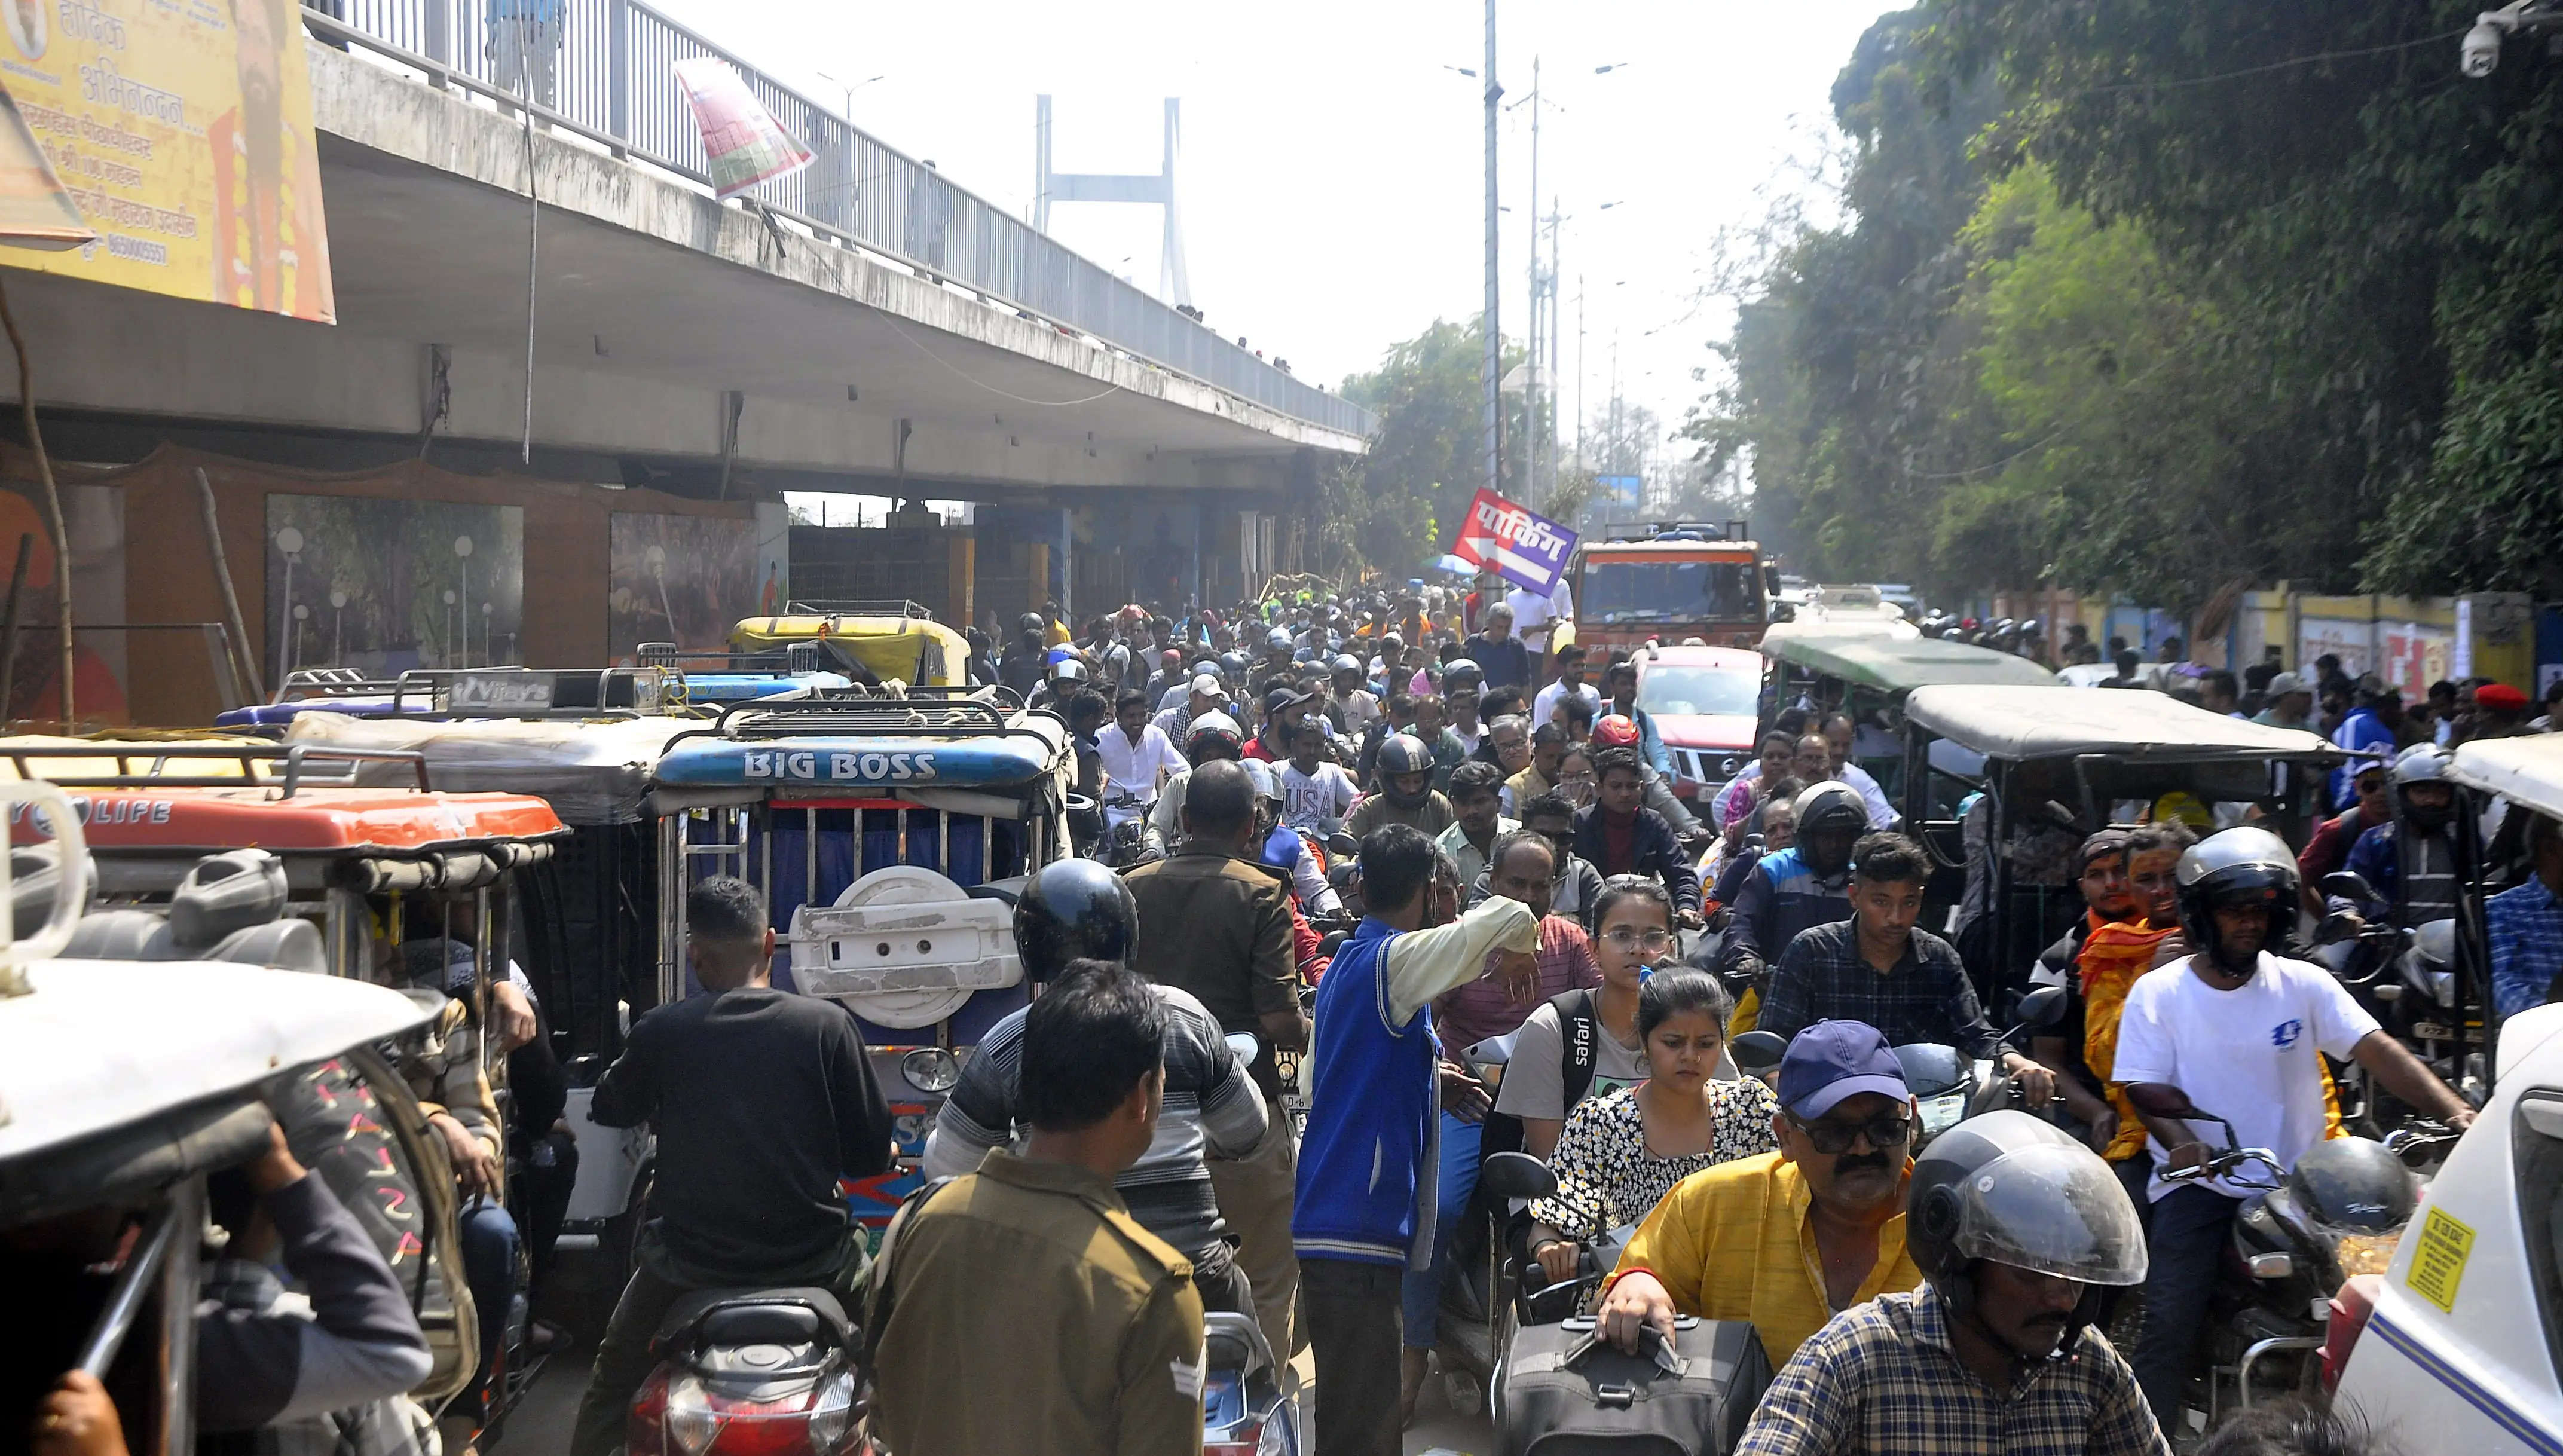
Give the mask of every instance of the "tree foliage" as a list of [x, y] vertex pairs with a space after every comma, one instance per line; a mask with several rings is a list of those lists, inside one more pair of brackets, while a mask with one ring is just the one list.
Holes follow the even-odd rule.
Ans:
[[2563, 590], [2563, 65], [2530, 40], [2513, 41], [2487, 83], [2459, 77], [2456, 45], [2478, 5], [2442, 0], [2269, 0], [2246, 6], [2168, 0], [1926, 0], [1864, 36], [1835, 90], [1836, 116], [1853, 142], [1841, 228], [1802, 231], [1778, 252], [1724, 347], [1733, 381], [1693, 416], [1704, 453], [1748, 452], [1765, 535], [1791, 531], [1809, 569], [1968, 587], [2037, 581], [2137, 590], [2167, 605], [2193, 604], [2232, 581], [2289, 577], [2309, 586], [2433, 592], [2488, 588]]
[[[1378, 413], [1380, 422], [1367, 455], [1331, 475], [1323, 485], [1318, 529], [1322, 563], [1332, 570], [1367, 564], [1401, 576], [1449, 548], [1456, 524], [1483, 479], [1483, 334], [1475, 319], [1460, 322], [1437, 320], [1419, 335], [1393, 345], [1376, 371], [1346, 378], [1341, 392], [1347, 398]], [[1505, 400], [1503, 466], [1507, 493], [1519, 500], [1526, 463], [1520, 450], [1525, 418], [1520, 398]], [[1501, 366], [1508, 371], [1525, 356], [1519, 344], [1501, 346]]]

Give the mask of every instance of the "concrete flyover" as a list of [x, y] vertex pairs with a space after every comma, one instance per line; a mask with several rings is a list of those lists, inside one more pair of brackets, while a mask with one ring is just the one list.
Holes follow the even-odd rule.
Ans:
[[435, 460], [464, 470], [513, 464], [526, 429], [529, 180], [540, 201], [533, 276], [531, 448], [534, 474], [702, 495], [837, 490], [1060, 507], [1133, 491], [1270, 511], [1287, 509], [1331, 462], [1361, 452], [1367, 415], [1289, 380], [1287, 394], [1325, 406], [1293, 413], [1212, 384], [852, 241], [713, 200], [701, 185], [561, 126], [528, 128], [457, 73], [421, 75], [382, 55], [308, 44], [338, 322], [334, 327], [37, 275], [12, 274], [11, 295], [37, 356], [37, 397], [64, 452], [95, 460], [133, 459], [162, 439], [304, 465], [361, 465], [429, 443]]

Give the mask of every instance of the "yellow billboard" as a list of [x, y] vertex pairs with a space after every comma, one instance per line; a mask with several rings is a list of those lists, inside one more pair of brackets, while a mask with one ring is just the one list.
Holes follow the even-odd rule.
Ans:
[[0, 254], [12, 266], [324, 322], [335, 321], [304, 43], [296, 0], [0, 0], [0, 81], [96, 241], [66, 252]]

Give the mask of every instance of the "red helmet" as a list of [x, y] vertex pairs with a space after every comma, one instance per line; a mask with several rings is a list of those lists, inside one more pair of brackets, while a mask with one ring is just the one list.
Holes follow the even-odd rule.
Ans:
[[1639, 746], [1642, 734], [1633, 720], [1624, 716], [1612, 715], [1600, 719], [1592, 728], [1591, 739], [1597, 749], [1620, 746]]

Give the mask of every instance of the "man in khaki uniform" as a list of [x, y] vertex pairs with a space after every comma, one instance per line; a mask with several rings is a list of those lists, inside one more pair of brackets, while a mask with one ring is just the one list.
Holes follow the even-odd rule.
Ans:
[[1296, 1051], [1306, 1047], [1308, 1027], [1299, 1005], [1287, 888], [1280, 872], [1259, 863], [1255, 785], [1240, 763], [1215, 759], [1192, 771], [1182, 816], [1187, 837], [1173, 857], [1133, 870], [1126, 878], [1139, 912], [1133, 967], [1151, 980], [1191, 992], [1220, 1023], [1224, 1033], [1255, 1033], [1263, 1047], [1248, 1069], [1267, 1102], [1268, 1128], [1262, 1143], [1242, 1159], [1210, 1159], [1208, 1166], [1222, 1216], [1241, 1240], [1236, 1261], [1253, 1287], [1257, 1318], [1278, 1359], [1286, 1360], [1292, 1347], [1297, 1268], [1290, 1232], [1296, 1158], [1290, 1120], [1282, 1107], [1274, 1049]]
[[[894, 1220], [867, 1298], [864, 1327], [875, 1333], [875, 1432], [899, 1456], [1046, 1456], [1062, 1451], [1116, 1456], [1175, 1456], [1201, 1448], [1205, 1317], [1185, 1258], [1129, 1217], [1112, 1181], [1149, 1148], [1160, 1110], [1165, 1006], [1142, 977], [1115, 963], [1080, 959], [1032, 1003], [1023, 1034], [1018, 1105], [1033, 1130], [1021, 1155], [993, 1148], [975, 1172], [932, 1190]], [[999, 1384], [973, 1393], [965, 1372], [994, 1372]]]

